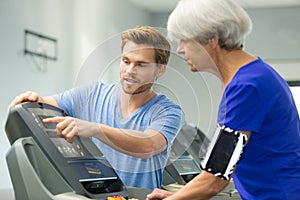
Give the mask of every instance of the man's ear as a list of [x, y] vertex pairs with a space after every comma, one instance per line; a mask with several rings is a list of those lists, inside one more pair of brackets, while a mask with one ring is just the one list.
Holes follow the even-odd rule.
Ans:
[[156, 78], [161, 77], [166, 71], [166, 69], [167, 65], [165, 64], [160, 64], [158, 73], [157, 74]]

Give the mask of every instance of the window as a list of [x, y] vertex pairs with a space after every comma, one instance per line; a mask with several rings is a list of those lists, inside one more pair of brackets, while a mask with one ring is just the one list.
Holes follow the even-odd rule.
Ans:
[[295, 101], [296, 105], [299, 115], [300, 117], [300, 81], [288, 81], [288, 83], [290, 87], [293, 97]]

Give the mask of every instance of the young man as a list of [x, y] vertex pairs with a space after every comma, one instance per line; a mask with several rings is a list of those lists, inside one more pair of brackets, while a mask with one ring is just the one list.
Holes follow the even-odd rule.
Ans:
[[170, 54], [170, 44], [162, 34], [156, 29], [147, 26], [143, 26], [133, 29], [127, 30], [122, 33], [122, 55], [120, 65], [120, 83], [116, 84], [106, 84], [99, 82], [77, 88], [58, 94], [46, 97], [42, 97], [33, 92], [27, 92], [15, 98], [11, 105], [15, 105], [24, 101], [37, 101], [47, 103], [59, 107], [64, 110], [70, 117], [57, 117], [44, 120], [45, 123], [57, 123], [57, 134], [63, 137], [71, 143], [74, 136], [90, 137], [103, 153], [112, 166], [114, 168], [125, 185], [129, 186], [153, 189], [157, 187], [161, 187], [163, 170], [166, 164], [170, 147], [182, 124], [183, 118], [183, 113], [180, 107], [165, 96], [161, 94], [156, 94], [152, 89], [153, 82], [165, 73]]

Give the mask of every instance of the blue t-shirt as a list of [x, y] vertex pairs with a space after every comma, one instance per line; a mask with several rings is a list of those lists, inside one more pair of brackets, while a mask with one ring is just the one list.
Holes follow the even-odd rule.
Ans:
[[258, 59], [240, 68], [226, 88], [219, 109], [218, 123], [223, 124], [235, 130], [243, 130], [252, 132], [248, 145], [246, 146], [244, 154], [239, 163], [233, 178], [237, 189], [243, 199], [252, 200], [257, 199], [261, 200], [265, 199], [272, 200], [300, 200], [300, 126], [298, 113], [291, 93], [285, 80], [268, 65], [259, 58]]
[[168, 149], [148, 159], [144, 159], [135, 157], [122, 153], [103, 143], [99, 140], [95, 138], [90, 138], [98, 147], [115, 170], [125, 185], [129, 186], [153, 189], [161, 187], [163, 170], [166, 164], [171, 145], [175, 137], [182, 125], [183, 119], [183, 113], [180, 107], [165, 96], [166, 95], [157, 94], [150, 100], [127, 118], [123, 118], [120, 109], [120, 98], [121, 86], [118, 84], [111, 84], [109, 85], [99, 82], [73, 89], [54, 96], [59, 106], [69, 115], [76, 118], [108, 125], [117, 128], [143, 131], [147, 129], [157, 130], [163, 134], [168, 142]]

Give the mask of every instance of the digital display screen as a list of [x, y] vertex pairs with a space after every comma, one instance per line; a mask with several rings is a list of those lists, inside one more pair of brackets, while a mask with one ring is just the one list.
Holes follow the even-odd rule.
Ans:
[[[52, 123], [50, 124], [46, 123], [48, 124], [44, 123], [43, 124], [46, 129], [56, 129], [56, 123]], [[42, 123], [44, 118], [45, 119], [50, 118], [55, 116], [40, 115], [37, 116], [40, 118], [40, 119]]]
[[[111, 168], [106, 166], [107, 165], [107, 161], [101, 160], [97, 161], [93, 161], [89, 162], [89, 161], [82, 163], [86, 171], [86, 179], [97, 178], [102, 178], [103, 180], [108, 179], [117, 179], [117, 177], [115, 173]], [[83, 181], [85, 180], [80, 180]]]
[[64, 138], [57, 137], [55, 138], [50, 138], [50, 139], [54, 144], [62, 155], [65, 157], [84, 157], [85, 155], [85, 154], [82, 149], [80, 145], [78, 144], [73, 143], [73, 144], [67, 142]]
[[93, 175], [98, 175], [102, 174], [102, 172], [99, 165], [97, 164], [99, 163], [93, 162], [88, 162], [86, 163], [85, 164], [85, 169], [86, 169], [88, 174]]
[[[57, 148], [62, 155], [67, 158], [82, 157], [86, 156], [80, 144], [78, 144], [75, 142], [72, 143], [72, 144], [68, 142], [63, 138], [58, 136], [56, 133], [55, 128], [56, 130], [56, 123], [46, 124], [47, 123], [42, 123], [45, 129], [47, 129], [45, 131], [52, 142]], [[39, 114], [38, 116], [41, 121], [42, 122], [43, 120], [44, 119], [54, 117], [56, 116], [52, 116]]]

